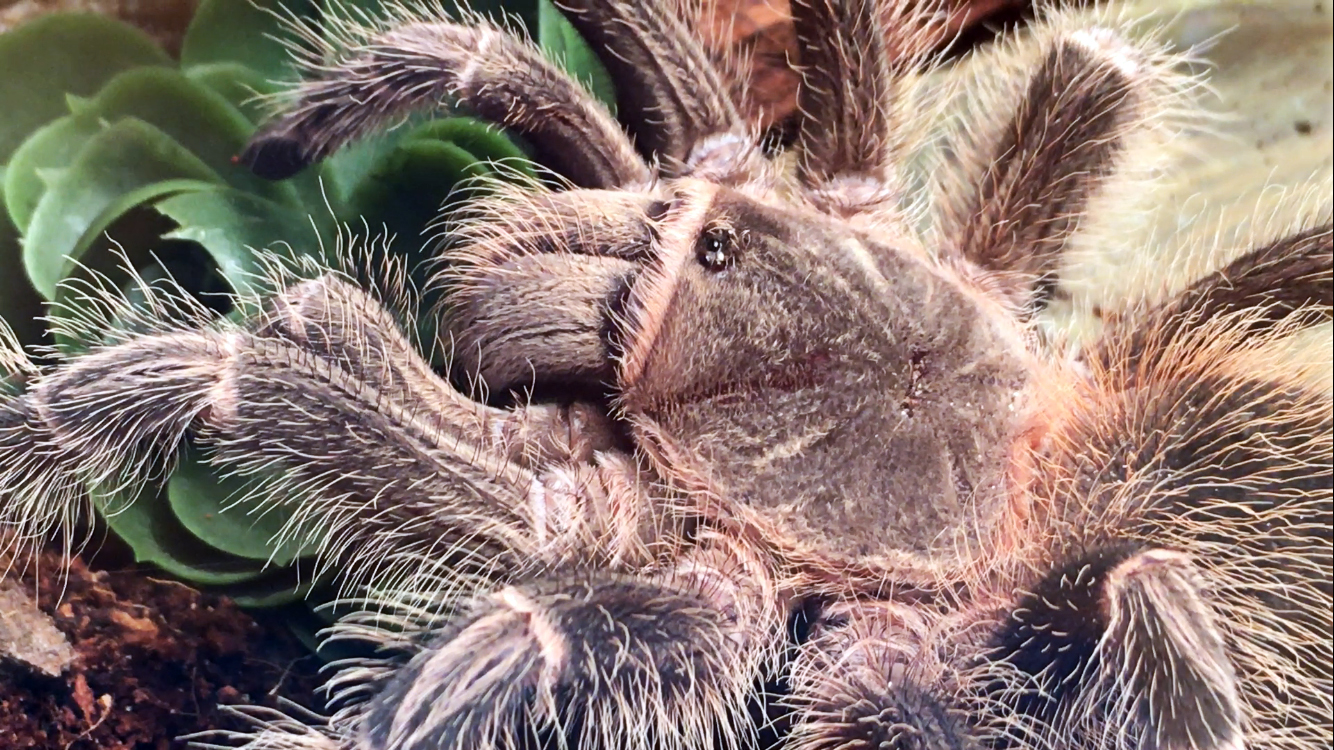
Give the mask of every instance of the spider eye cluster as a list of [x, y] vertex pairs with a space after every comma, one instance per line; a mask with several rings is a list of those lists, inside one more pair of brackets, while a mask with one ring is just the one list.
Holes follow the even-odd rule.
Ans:
[[704, 230], [696, 244], [696, 256], [699, 263], [707, 270], [716, 272], [724, 270], [734, 265], [738, 252], [737, 234], [732, 228], [724, 226], [715, 226]]

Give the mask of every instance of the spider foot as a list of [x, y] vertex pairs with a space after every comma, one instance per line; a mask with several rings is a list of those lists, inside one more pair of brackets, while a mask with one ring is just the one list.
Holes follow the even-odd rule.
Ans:
[[1020, 606], [1003, 635], [999, 658], [1031, 678], [1032, 687], [1020, 690], [1019, 709], [1043, 725], [1060, 727], [1062, 736], [1094, 739], [1104, 732], [1137, 739], [1135, 746], [1157, 750], [1238, 750], [1243, 747], [1244, 713], [1237, 676], [1225, 646], [1226, 638], [1206, 593], [1203, 578], [1187, 556], [1170, 550], [1123, 547], [1100, 550], [1052, 572]]
[[686, 563], [661, 576], [629, 578], [597, 573], [545, 578], [504, 588], [478, 601], [470, 611], [429, 638], [424, 649], [388, 678], [365, 708], [356, 735], [365, 750], [433, 750], [440, 747], [505, 748], [567, 746], [589, 749], [679, 747], [743, 747], [746, 695], [758, 675], [765, 633], [750, 596], [710, 565]]

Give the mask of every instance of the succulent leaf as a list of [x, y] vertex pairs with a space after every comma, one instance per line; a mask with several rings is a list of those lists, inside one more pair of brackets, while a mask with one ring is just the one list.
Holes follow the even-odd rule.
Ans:
[[291, 565], [297, 558], [314, 554], [313, 544], [281, 537], [283, 530], [290, 517], [286, 507], [270, 507], [248, 497], [249, 483], [237, 477], [224, 477], [196, 456], [187, 456], [176, 469], [167, 483], [166, 496], [172, 512], [184, 528], [204, 543], [224, 553], [281, 567]]
[[[0, 69], [24, 71], [0, 81], [0, 200], [0, 266], [25, 267], [31, 288], [19, 274], [0, 275], [0, 312], [29, 344], [39, 339], [41, 299], [49, 301], [48, 317], [57, 321], [86, 305], [69, 281], [99, 272], [132, 303], [145, 301], [145, 290], [134, 285], [129, 270], [151, 286], [169, 278], [223, 314], [231, 307], [221, 294], [235, 291], [243, 301], [265, 291], [263, 252], [289, 256], [318, 256], [344, 223], [396, 238], [389, 252], [406, 257], [410, 268], [426, 269], [441, 205], [468, 199], [484, 177], [538, 177], [520, 139], [488, 123], [444, 109], [411, 118], [404, 126], [352, 145], [297, 177], [279, 182], [263, 181], [232, 161], [265, 116], [264, 101], [295, 74], [288, 45], [300, 43], [291, 23], [329, 12], [368, 20], [383, 14], [382, 0], [203, 0], [184, 40], [178, 67], [142, 33], [119, 22], [93, 15], [53, 14], [0, 36]], [[277, 606], [319, 594], [308, 568], [319, 534], [284, 539], [287, 517], [282, 506], [259, 508], [241, 492], [243, 480], [223, 477], [189, 451], [166, 482], [133, 498], [89, 490], [109, 530], [128, 544], [137, 559], [191, 584], [227, 594], [245, 606]], [[539, 47], [612, 106], [615, 97], [599, 60], [549, 0], [483, 0], [469, 4], [472, 11], [533, 30]], [[54, 342], [65, 350], [89, 345], [62, 334]], [[422, 340], [433, 340], [433, 330], [420, 330]]]
[[615, 114], [615, 93], [609, 76], [596, 55], [558, 8], [549, 0], [538, 0], [537, 9], [539, 46], [545, 54], [581, 83]]
[[131, 116], [152, 124], [170, 136], [212, 168], [228, 183], [240, 189], [291, 203], [296, 203], [296, 193], [290, 185], [263, 180], [231, 159], [241, 151], [254, 126], [244, 114], [213, 89], [197, 84], [180, 72], [167, 69], [140, 68], [125, 72], [110, 81], [93, 100], [83, 115], [113, 122], [122, 117]]
[[293, 256], [304, 255], [313, 256], [319, 253], [318, 237], [304, 211], [281, 205], [268, 199], [225, 186], [214, 187], [170, 196], [154, 205], [155, 210], [174, 221], [178, 227], [164, 236], [170, 239], [187, 240], [198, 244], [207, 252], [219, 272], [233, 290], [243, 295], [252, 295], [261, 291], [256, 285], [262, 278], [263, 268], [259, 261], [259, 252]]
[[42, 197], [34, 210], [24, 242], [23, 261], [33, 286], [47, 299], [54, 298], [58, 284], [97, 236], [129, 209], [160, 196], [222, 182], [220, 175], [161, 130], [136, 118], [127, 118], [98, 133], [86, 143], [63, 176]]
[[88, 140], [101, 130], [101, 124], [91, 118], [69, 115], [45, 124], [35, 132], [14, 152], [5, 172], [3, 184], [5, 206], [14, 225], [21, 231], [27, 231], [33, 213], [52, 181], [48, 176], [52, 171], [67, 168]]
[[248, 119], [252, 126], [264, 120], [264, 111], [260, 103], [262, 97], [273, 94], [277, 89], [276, 85], [258, 70], [237, 62], [223, 61], [195, 65], [185, 69], [184, 73], [190, 80], [219, 94]]
[[95, 502], [111, 531], [129, 545], [137, 562], [153, 564], [174, 576], [198, 585], [217, 586], [252, 582], [265, 575], [261, 565], [225, 555], [199, 544], [173, 514], [170, 504], [159, 494], [150, 493], [133, 500], [117, 495], [98, 497]]
[[0, 79], [0, 110], [6, 114], [0, 121], [0, 163], [5, 163], [16, 148], [34, 129], [66, 112], [66, 95], [88, 96], [94, 93], [108, 80], [123, 70], [141, 66], [169, 66], [171, 59], [143, 33], [124, 24], [91, 14], [54, 14], [41, 17], [0, 36], [0, 70], [7, 71]]
[[182, 69], [188, 71], [197, 66], [221, 63], [239, 63], [259, 73], [263, 80], [274, 81], [290, 79], [292, 75], [291, 55], [285, 43], [292, 41], [292, 34], [282, 19], [286, 17], [302, 18], [314, 11], [314, 4], [308, 0], [202, 0], [183, 38], [180, 60]]

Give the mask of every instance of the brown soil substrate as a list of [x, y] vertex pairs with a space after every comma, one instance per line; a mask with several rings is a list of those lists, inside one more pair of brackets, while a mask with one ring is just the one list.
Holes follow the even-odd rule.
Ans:
[[[77, 559], [70, 570], [68, 584], [63, 591], [48, 577], [35, 595], [39, 607], [68, 639], [76, 655], [71, 666], [55, 678], [10, 662], [0, 663], [0, 747], [9, 750], [167, 750], [186, 746], [177, 737], [202, 730], [240, 728], [219, 706], [254, 703], [273, 706], [277, 692], [304, 705], [313, 705], [319, 663], [280, 622], [260, 623], [227, 599], [200, 593], [181, 584], [149, 577], [144, 571], [94, 572]], [[59, 562], [48, 554], [38, 567], [49, 574]], [[34, 589], [32, 577], [17, 577], [29, 595]]]

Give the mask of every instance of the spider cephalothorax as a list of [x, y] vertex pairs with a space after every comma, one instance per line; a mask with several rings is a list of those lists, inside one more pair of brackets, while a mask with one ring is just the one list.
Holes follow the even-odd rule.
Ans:
[[118, 308], [107, 320], [138, 320], [137, 330], [28, 378], [26, 391], [4, 403], [0, 451], [9, 517], [39, 531], [85, 484], [141, 482], [188, 436], [221, 467], [260, 477], [267, 502], [297, 507], [292, 534], [316, 529], [329, 540], [323, 557], [372, 603], [337, 627], [390, 648], [384, 660], [347, 665], [333, 681], [343, 700], [334, 716], [311, 725], [257, 711], [250, 747], [397, 750], [460, 747], [827, 748], [1317, 748], [1331, 739], [1331, 404], [1270, 346], [1285, 335], [1331, 316], [1331, 231], [1328, 216], [1261, 243], [1168, 301], [1125, 310], [1077, 354], [1038, 335], [1033, 324], [1086, 210], [1119, 177], [1182, 88], [1163, 56], [1102, 29], [1047, 23], [1029, 46], [997, 59], [1032, 59], [963, 107], [928, 223], [918, 221], [897, 100], [916, 35], [934, 19], [925, 3], [794, 1], [804, 74], [794, 177], [769, 164], [715, 69], [676, 13], [654, 3], [560, 1], [616, 82], [619, 121], [522, 41], [494, 27], [405, 14], [312, 62], [309, 79], [242, 158], [277, 179], [412, 111], [450, 100], [517, 131], [570, 186], [505, 188], [455, 217], [440, 279], [456, 373], [499, 391], [578, 392], [585, 401], [494, 408], [470, 399], [430, 371], [380, 303], [338, 274], [284, 281], [247, 324], [180, 325], [159, 304], [153, 317]]

